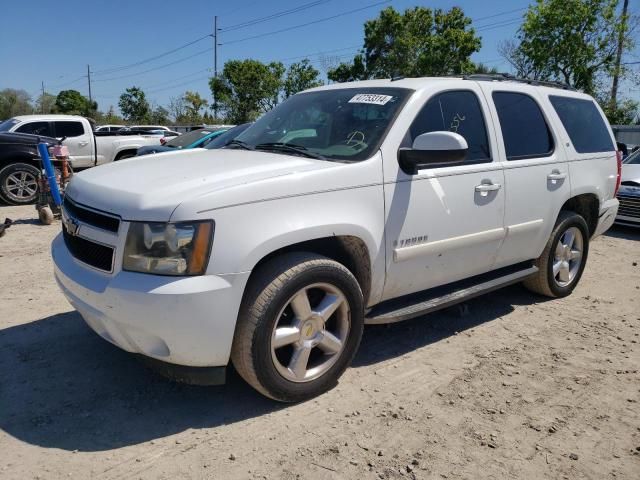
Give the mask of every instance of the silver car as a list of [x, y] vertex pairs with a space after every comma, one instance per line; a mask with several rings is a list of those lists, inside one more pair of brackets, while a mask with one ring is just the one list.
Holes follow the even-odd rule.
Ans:
[[623, 160], [621, 184], [617, 197], [620, 203], [616, 223], [620, 224], [640, 227], [640, 150], [638, 150]]

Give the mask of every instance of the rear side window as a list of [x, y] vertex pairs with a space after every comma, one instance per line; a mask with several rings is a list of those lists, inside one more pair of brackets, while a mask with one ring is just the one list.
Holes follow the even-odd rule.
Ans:
[[414, 139], [421, 134], [438, 131], [450, 131], [460, 134], [467, 141], [469, 149], [467, 155], [466, 162], [491, 162], [491, 157], [486, 127], [480, 104], [476, 95], [470, 91], [449, 91], [437, 95], [428, 100], [413, 122], [409, 131], [411, 145]]
[[582, 99], [558, 96], [550, 96], [549, 98], [572, 142], [576, 151], [580, 153], [610, 152], [616, 150], [614, 146], [606, 124], [601, 114], [593, 101]]
[[498, 115], [506, 151], [507, 160], [515, 160], [550, 156], [554, 149], [553, 138], [540, 108], [533, 98], [525, 94], [510, 92], [494, 92], [492, 96]]
[[71, 121], [57, 121], [55, 123], [56, 137], [65, 137], [69, 138], [84, 135], [84, 130], [83, 126], [81, 122]]
[[31, 122], [20, 126], [16, 130], [16, 132], [30, 134], [46, 136], [53, 137], [49, 122]]

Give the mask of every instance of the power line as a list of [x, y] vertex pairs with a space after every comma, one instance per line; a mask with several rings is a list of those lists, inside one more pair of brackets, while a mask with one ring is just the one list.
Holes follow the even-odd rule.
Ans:
[[315, 1], [286, 10], [262, 17], [240, 23], [221, 29], [222, 32], [228, 32], [244, 28], [275, 19], [279, 18], [312, 8], [331, 1], [333, 0], [315, 0]]
[[500, 22], [498, 22], [477, 27], [475, 30], [478, 32], [491, 30], [508, 26], [516, 24], [521, 22], [521, 19], [509, 19], [511, 20], [507, 20]]
[[368, 9], [385, 4], [389, 3], [393, 0], [384, 0], [369, 5], [330, 16], [313, 21], [293, 26], [278, 30], [234, 40], [223, 43], [220, 45], [228, 45], [273, 35], [297, 29], [331, 20], [337, 18], [354, 13]]
[[527, 7], [523, 7], [525, 8], [520, 8], [499, 13], [483, 17], [472, 19], [475, 22], [481, 21], [509, 14], [514, 13], [525, 10], [527, 10]]
[[165, 56], [171, 54], [188, 47], [205, 39], [210, 38], [213, 34], [208, 34], [199, 38], [175, 48], [149, 58], [130, 64], [122, 66], [110, 68], [93, 72], [94, 74], [98, 75], [108, 73], [112, 73], [128, 69], [156, 60]]
[[195, 57], [212, 51], [213, 47], [205, 49], [191, 55], [172, 62], [148, 69], [143, 71], [116, 77], [106, 78], [102, 79], [94, 80], [94, 82], [101, 82], [110, 81], [133, 77], [154, 71], [174, 65], [185, 61]]

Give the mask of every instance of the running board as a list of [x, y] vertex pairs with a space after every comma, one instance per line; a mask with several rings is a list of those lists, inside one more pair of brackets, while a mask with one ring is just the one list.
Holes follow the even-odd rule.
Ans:
[[528, 266], [517, 271], [504, 269], [479, 276], [427, 291], [421, 294], [411, 295], [406, 297], [385, 302], [372, 308], [365, 318], [365, 324], [382, 324], [393, 323], [411, 319], [439, 310], [501, 288], [513, 284], [520, 282], [538, 272], [538, 268], [534, 266]]

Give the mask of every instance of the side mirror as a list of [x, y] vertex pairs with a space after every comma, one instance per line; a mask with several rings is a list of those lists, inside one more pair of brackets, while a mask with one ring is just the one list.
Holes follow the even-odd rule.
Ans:
[[420, 168], [430, 167], [434, 168], [454, 165], [464, 161], [467, 155], [468, 145], [465, 139], [457, 133], [445, 131], [436, 131], [422, 134], [415, 138], [411, 149], [407, 148], [403, 148], [399, 149], [398, 156], [400, 167], [407, 173], [415, 175]]

